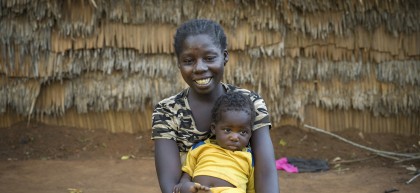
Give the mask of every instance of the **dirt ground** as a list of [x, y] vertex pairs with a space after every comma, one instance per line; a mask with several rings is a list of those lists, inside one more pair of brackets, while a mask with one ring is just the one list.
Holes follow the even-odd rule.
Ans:
[[[131, 134], [122, 133], [114, 134], [101, 130], [88, 130], [76, 128], [50, 126], [37, 123], [21, 123], [8, 128], [0, 128], [0, 193], [102, 193], [106, 192], [113, 193], [132, 193], [137, 192], [160, 193], [154, 167], [153, 150], [153, 143], [150, 139], [150, 131]], [[400, 192], [415, 193], [420, 192], [420, 176], [409, 184], [405, 183], [415, 175], [412, 169], [420, 168], [420, 160], [408, 162], [396, 163], [391, 159], [377, 156], [372, 152], [354, 146], [322, 133], [288, 126], [271, 129], [271, 133], [277, 159], [283, 157], [291, 157], [307, 159], [320, 159], [329, 161], [330, 170], [325, 172], [307, 173], [288, 173], [278, 170], [281, 192], [300, 192], [331, 193], [335, 192], [364, 193]], [[349, 129], [342, 132], [335, 132], [335, 134], [362, 145], [381, 150], [406, 153], [420, 153], [420, 136], [402, 136], [390, 134], [366, 134], [354, 129]], [[342, 160], [341, 165], [333, 161], [338, 159]]]

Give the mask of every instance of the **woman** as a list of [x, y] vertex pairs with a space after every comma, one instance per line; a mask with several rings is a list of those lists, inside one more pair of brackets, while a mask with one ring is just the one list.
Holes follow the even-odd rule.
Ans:
[[174, 45], [178, 63], [178, 67], [184, 80], [190, 87], [177, 94], [161, 101], [157, 104], [153, 112], [152, 135], [155, 145], [155, 165], [161, 190], [165, 193], [172, 193], [182, 174], [181, 167], [187, 151], [195, 143], [206, 139], [212, 136], [210, 129], [211, 119], [211, 110], [218, 97], [228, 92], [240, 92], [250, 97], [254, 104], [256, 111], [256, 119], [252, 130], [251, 147], [255, 157], [255, 188], [257, 193], [275, 193], [279, 191], [277, 171], [275, 165], [274, 151], [269, 132], [271, 125], [265, 103], [259, 95], [253, 92], [222, 83], [224, 68], [229, 59], [226, 36], [221, 26], [213, 21], [198, 19], [183, 23], [176, 31]]

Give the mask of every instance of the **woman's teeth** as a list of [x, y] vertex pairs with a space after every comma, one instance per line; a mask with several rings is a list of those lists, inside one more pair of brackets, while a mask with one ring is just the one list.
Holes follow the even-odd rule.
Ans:
[[204, 85], [209, 83], [211, 79], [212, 78], [205, 78], [207, 79], [196, 80], [195, 82], [200, 85]]

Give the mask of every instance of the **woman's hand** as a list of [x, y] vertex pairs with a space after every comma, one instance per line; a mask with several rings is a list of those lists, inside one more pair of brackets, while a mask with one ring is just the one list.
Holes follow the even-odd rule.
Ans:
[[174, 186], [173, 191], [173, 193], [180, 193], [181, 191], [181, 189], [185, 182], [182, 182]]

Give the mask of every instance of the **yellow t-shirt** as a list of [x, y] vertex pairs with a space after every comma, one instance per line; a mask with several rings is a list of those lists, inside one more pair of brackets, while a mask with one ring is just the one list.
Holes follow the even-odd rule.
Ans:
[[230, 183], [238, 188], [242, 189], [246, 192], [255, 192], [254, 187], [254, 171], [252, 155], [249, 148], [245, 148], [241, 151], [235, 151], [227, 150], [211, 142], [209, 138], [206, 140], [198, 143], [193, 146], [188, 153], [182, 170], [187, 173], [192, 177], [205, 175], [222, 179]]

